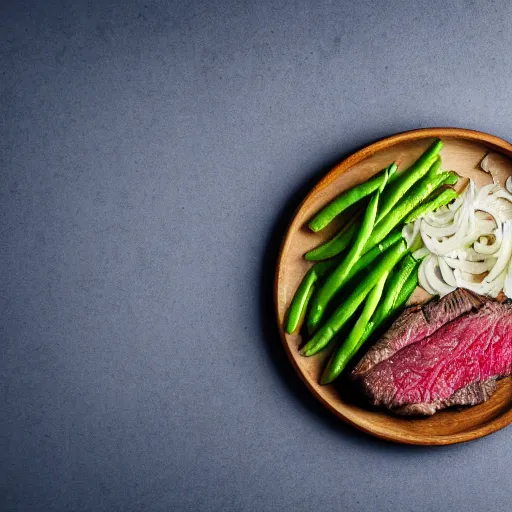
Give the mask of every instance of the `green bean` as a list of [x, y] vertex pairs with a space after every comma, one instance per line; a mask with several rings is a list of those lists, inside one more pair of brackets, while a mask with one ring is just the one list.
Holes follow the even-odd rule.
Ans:
[[296, 292], [293, 298], [288, 311], [286, 327], [286, 332], [292, 334], [297, 330], [305, 313], [309, 301], [314, 290], [314, 285], [318, 278], [316, 273], [310, 269], [305, 275]]
[[394, 267], [407, 251], [405, 241], [402, 240], [388, 249], [375, 267], [363, 278], [350, 295], [335, 311], [332, 315], [301, 350], [302, 355], [310, 356], [323, 349], [340, 330], [355, 312], [370, 291], [380, 279], [383, 273], [388, 272]]
[[321, 245], [311, 250], [304, 255], [305, 259], [309, 261], [316, 261], [328, 259], [337, 255], [344, 251], [352, 239], [354, 234], [359, 226], [359, 222], [353, 222], [348, 228], [344, 229], [333, 238]]
[[400, 308], [404, 306], [411, 296], [415, 290], [418, 284], [418, 268], [421, 262], [418, 261], [415, 267], [407, 279], [399, 293], [395, 302], [393, 306], [393, 312]]
[[442, 183], [442, 185], [455, 185], [460, 177], [458, 174], [452, 171], [447, 171], [448, 176], [446, 178]]
[[443, 206], [449, 203], [458, 196], [458, 192], [451, 188], [449, 188], [442, 191], [435, 197], [427, 203], [421, 204], [417, 207], [410, 213], [404, 218], [403, 223], [407, 224], [414, 221], [418, 218], [423, 216], [430, 212], [434, 211]]
[[399, 292], [395, 297], [395, 301], [390, 308], [390, 303], [387, 299], [387, 291], [390, 291], [400, 272], [389, 277], [384, 292], [385, 300], [380, 302], [371, 319], [366, 325], [362, 334], [356, 342], [350, 345], [350, 349], [343, 344], [333, 355], [330, 363], [320, 380], [323, 385], [333, 381], [343, 371], [346, 366], [353, 358], [368, 338], [385, 322], [401, 310], [416, 288], [418, 281], [418, 275], [417, 270], [419, 263], [415, 262], [414, 268], [410, 269], [407, 263], [409, 274]]
[[333, 381], [342, 371], [350, 360], [351, 353], [357, 345], [363, 334], [365, 329], [373, 314], [381, 298], [385, 282], [388, 276], [388, 272], [384, 272], [369, 294], [361, 315], [350, 332], [348, 336], [339, 349], [335, 351], [328, 364], [321, 378], [320, 383], [324, 385]]
[[[382, 301], [376, 311], [370, 322], [365, 330], [360, 342], [359, 347], [365, 342], [367, 338], [397, 311], [403, 307], [418, 285], [418, 269], [420, 262], [416, 261], [414, 266], [403, 284], [397, 294], [393, 294], [394, 300], [392, 304], [388, 301]], [[388, 286], [387, 282], [385, 293], [394, 285], [391, 281]]]
[[382, 301], [375, 313], [362, 338], [361, 344], [385, 321], [406, 303], [416, 288], [418, 283], [418, 272], [417, 272], [420, 262], [416, 262], [398, 293], [394, 298], [393, 304], [390, 306], [390, 302]]
[[350, 206], [356, 203], [363, 198], [369, 195], [381, 187], [386, 175], [389, 176], [395, 173], [397, 169], [396, 163], [392, 163], [391, 165], [369, 180], [353, 187], [336, 198], [319, 212], [315, 216], [309, 223], [309, 228], [316, 233], [324, 228], [336, 217]]
[[360, 230], [352, 247], [346, 257], [329, 276], [324, 284], [313, 297], [309, 314], [308, 323], [308, 327], [311, 333], [321, 320], [327, 306], [332, 298], [346, 281], [347, 277], [360, 256], [366, 243], [372, 232], [377, 214], [380, 192], [378, 191], [372, 198], [366, 210], [361, 226]]
[[369, 251], [363, 254], [363, 255], [355, 264], [346, 279], [345, 283], [347, 283], [361, 270], [366, 267], [390, 247], [399, 241], [403, 239], [402, 235], [400, 231], [395, 231], [387, 236], [387, 237]]
[[309, 302], [314, 290], [315, 284], [319, 278], [324, 275], [338, 263], [338, 260], [329, 260], [314, 265], [307, 271], [294, 296], [288, 310], [286, 325], [286, 333], [293, 334], [300, 325], [303, 319]]
[[415, 238], [408, 246], [409, 251], [411, 254], [423, 247], [423, 241], [420, 234], [418, 233]]
[[388, 187], [382, 198], [381, 205], [377, 222], [383, 219], [404, 196], [411, 187], [428, 172], [434, 162], [438, 158], [438, 154], [443, 146], [442, 140], [436, 139], [433, 143], [421, 156], [415, 163], [404, 172], [399, 174], [393, 184]]
[[402, 198], [390, 213], [376, 224], [375, 228], [365, 248], [366, 250], [370, 250], [393, 230], [409, 213], [426, 199], [439, 185], [443, 180], [447, 178], [448, 173], [444, 173], [436, 174], [440, 166], [440, 160], [437, 160], [433, 165], [430, 172], [420, 181], [406, 197]]
[[[379, 256], [384, 253], [387, 249], [399, 241], [404, 239], [400, 231], [396, 231], [387, 237], [375, 247], [363, 255], [353, 266], [343, 284], [335, 292], [337, 295], [351, 279], [371, 263]], [[314, 332], [317, 324], [311, 321], [311, 315], [309, 315], [308, 322], [308, 331], [310, 334]], [[344, 262], [341, 258], [339, 265], [344, 265]]]
[[389, 283], [389, 288], [384, 299], [382, 304], [383, 308], [383, 313], [385, 316], [389, 314], [397, 301], [398, 296], [400, 292], [412, 271], [416, 268], [417, 262], [410, 253], [402, 261], [399, 269], [394, 274], [390, 276]]

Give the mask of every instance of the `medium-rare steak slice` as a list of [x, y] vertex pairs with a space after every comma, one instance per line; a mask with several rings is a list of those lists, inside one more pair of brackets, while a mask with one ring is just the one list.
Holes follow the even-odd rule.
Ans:
[[361, 376], [378, 363], [390, 357], [395, 353], [408, 345], [416, 342], [430, 335], [444, 325], [464, 314], [482, 307], [489, 300], [462, 289], [458, 289], [439, 300], [430, 302], [421, 306], [413, 306], [405, 310], [376, 344], [370, 348], [353, 370], [353, 376]]
[[497, 381], [495, 377], [483, 382], [477, 381], [456, 391], [450, 398], [443, 400], [438, 400], [428, 403], [428, 402], [405, 405], [392, 410], [401, 415], [432, 415], [439, 410], [453, 406], [473, 406], [484, 402], [490, 398], [497, 388]]
[[[512, 305], [485, 300], [484, 305], [477, 311], [471, 311], [447, 323], [430, 335], [403, 348], [371, 368], [362, 378], [363, 389], [374, 405], [383, 405], [398, 412], [408, 412], [412, 410], [421, 414], [421, 404], [434, 404], [433, 408], [439, 408], [454, 404], [470, 404], [481, 399], [475, 396], [476, 388], [467, 386], [512, 374]], [[480, 393], [487, 396], [492, 388], [487, 388]], [[417, 406], [403, 409], [413, 403]]]

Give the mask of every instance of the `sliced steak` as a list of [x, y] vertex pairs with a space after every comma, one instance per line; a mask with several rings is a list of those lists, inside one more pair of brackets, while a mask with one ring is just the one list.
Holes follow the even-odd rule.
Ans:
[[455, 392], [450, 398], [443, 400], [438, 400], [428, 403], [427, 402], [421, 403], [409, 404], [393, 409], [397, 414], [404, 415], [432, 415], [439, 410], [453, 406], [473, 406], [484, 402], [490, 398], [497, 388], [497, 381], [495, 377], [483, 382], [478, 381], [468, 385]]
[[462, 289], [458, 289], [437, 301], [432, 301], [422, 306], [413, 306], [405, 310], [376, 344], [372, 346], [353, 370], [353, 376], [361, 376], [374, 366], [408, 345], [424, 339], [446, 324], [463, 314], [480, 308], [489, 300]]
[[487, 382], [512, 373], [512, 305], [481, 299], [483, 305], [476, 311], [471, 311], [454, 319], [420, 340], [407, 344], [387, 358], [381, 358], [379, 363], [372, 366], [361, 378], [363, 389], [374, 405], [383, 405], [401, 414], [431, 414], [442, 407], [478, 403], [488, 398], [492, 393], [494, 384]]

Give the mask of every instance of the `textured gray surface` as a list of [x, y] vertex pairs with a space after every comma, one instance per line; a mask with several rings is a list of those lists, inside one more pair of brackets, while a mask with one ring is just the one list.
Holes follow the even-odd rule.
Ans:
[[274, 327], [270, 290], [277, 244], [290, 215], [310, 185], [344, 155], [377, 138], [410, 128], [440, 125], [470, 127], [511, 139], [512, 3], [504, 1], [269, 1], [125, 1], [47, 2], [2, 2], [0, 9], [1, 59], [1, 321], [0, 510], [5, 511], [336, 511], [470, 511], [511, 509], [510, 462], [512, 455], [512, 429], [466, 445], [437, 449], [393, 446], [359, 434], [331, 417], [309, 396], [284, 359]]

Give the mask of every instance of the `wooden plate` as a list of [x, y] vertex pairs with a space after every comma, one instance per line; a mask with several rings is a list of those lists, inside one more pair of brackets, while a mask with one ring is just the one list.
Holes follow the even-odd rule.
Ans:
[[[321, 386], [317, 383], [326, 362], [327, 354], [323, 353], [307, 358], [299, 355], [298, 348], [302, 343], [301, 335], [287, 335], [283, 329], [285, 314], [297, 287], [310, 264], [303, 259], [302, 255], [328, 237], [333, 232], [315, 234], [309, 231], [305, 225], [315, 212], [344, 190], [364, 181], [394, 160], [399, 160], [403, 170], [428, 147], [434, 137], [439, 137], [445, 142], [442, 152], [443, 168], [452, 169], [464, 176], [472, 177], [480, 186], [491, 181], [491, 177], [479, 169], [479, 164], [485, 154], [491, 151], [499, 153], [494, 162], [501, 184], [512, 172], [512, 144], [491, 135], [470, 130], [451, 128], [434, 128], [417, 130], [398, 134], [377, 142], [357, 152], [339, 164], [320, 181], [301, 204], [290, 225], [284, 240], [278, 262], [275, 285], [275, 302], [280, 333], [287, 354], [295, 369], [313, 394], [336, 415], [359, 429], [383, 439], [401, 443], [428, 445], [444, 445], [467, 441], [487, 435], [504, 427], [512, 421], [512, 377], [502, 379], [495, 394], [484, 404], [462, 410], [448, 409], [427, 418], [407, 418], [395, 416], [382, 410], [373, 409], [352, 396], [350, 384]], [[418, 289], [411, 301], [420, 300], [422, 292]]]

